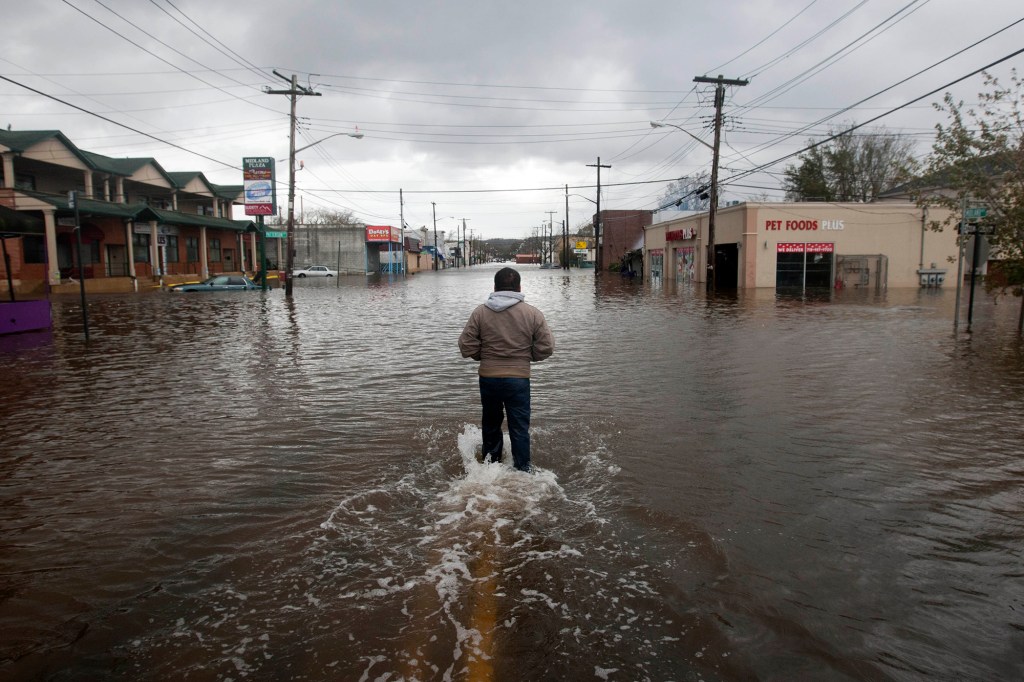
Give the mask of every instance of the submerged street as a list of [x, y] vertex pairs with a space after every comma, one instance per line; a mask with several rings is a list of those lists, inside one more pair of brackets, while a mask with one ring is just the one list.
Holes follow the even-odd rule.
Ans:
[[1016, 679], [1024, 675], [1024, 447], [1024, 346], [1015, 331], [1020, 300], [979, 298], [972, 333], [953, 331], [954, 290], [896, 289], [879, 296], [852, 289], [816, 297], [785, 297], [764, 289], [708, 300], [701, 290], [622, 279], [615, 274], [520, 267], [526, 300], [544, 311], [556, 339], [555, 354], [533, 370], [533, 475], [475, 462], [480, 420], [475, 364], [460, 358], [455, 341], [473, 307], [486, 298], [498, 265], [368, 280], [358, 277], [298, 282], [292, 302], [281, 291], [91, 296], [89, 344], [84, 343], [78, 298], [55, 298], [53, 334], [0, 338], [0, 358], [11, 395], [0, 409], [0, 679], [677, 680], [822, 679], [835, 680]]

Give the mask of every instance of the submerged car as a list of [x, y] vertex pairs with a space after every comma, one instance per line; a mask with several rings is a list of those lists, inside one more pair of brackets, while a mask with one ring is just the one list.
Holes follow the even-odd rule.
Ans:
[[301, 269], [297, 269], [293, 271], [292, 276], [297, 278], [310, 277], [333, 277], [338, 275], [337, 271], [321, 265], [316, 265]]
[[236, 290], [257, 290], [261, 288], [260, 286], [247, 277], [238, 275], [216, 275], [202, 282], [181, 284], [170, 287], [170, 291], [183, 292], [231, 291]]

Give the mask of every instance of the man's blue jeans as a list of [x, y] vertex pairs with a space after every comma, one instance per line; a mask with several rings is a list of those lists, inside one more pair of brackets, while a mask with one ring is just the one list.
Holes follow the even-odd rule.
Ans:
[[521, 378], [507, 378], [479, 377], [482, 411], [483, 457], [490, 456], [492, 461], [500, 461], [502, 457], [503, 443], [502, 424], [506, 414], [508, 418], [510, 441], [514, 467], [519, 470], [530, 471], [530, 380]]

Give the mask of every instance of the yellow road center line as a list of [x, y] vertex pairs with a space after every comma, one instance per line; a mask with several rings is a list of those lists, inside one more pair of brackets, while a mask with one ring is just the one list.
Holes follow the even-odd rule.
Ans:
[[497, 579], [492, 547], [485, 543], [481, 550], [476, 566], [476, 577], [488, 576], [474, 583], [473, 597], [473, 608], [469, 625], [480, 634], [478, 652], [471, 653], [467, 660], [467, 682], [491, 682], [494, 678], [493, 658], [494, 654], [494, 636], [497, 620], [497, 607], [495, 595], [497, 587]]

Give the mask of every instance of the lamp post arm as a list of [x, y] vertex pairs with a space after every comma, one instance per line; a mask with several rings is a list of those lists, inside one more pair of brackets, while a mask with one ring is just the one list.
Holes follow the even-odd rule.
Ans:
[[363, 133], [350, 133], [340, 132], [333, 134], [294, 150], [294, 153], [298, 153], [321, 143], [336, 136], [342, 136], [342, 135], [358, 139], [362, 139], [364, 137]]
[[694, 134], [678, 125], [662, 122], [651, 121], [649, 125], [653, 128], [672, 127], [686, 134], [704, 146], [714, 151], [713, 145], [709, 144]]

